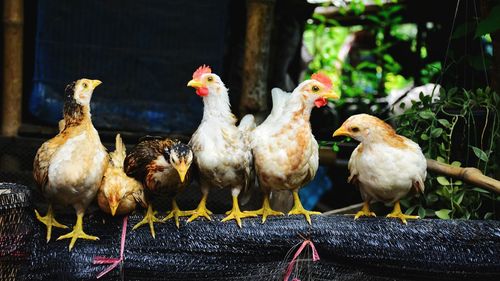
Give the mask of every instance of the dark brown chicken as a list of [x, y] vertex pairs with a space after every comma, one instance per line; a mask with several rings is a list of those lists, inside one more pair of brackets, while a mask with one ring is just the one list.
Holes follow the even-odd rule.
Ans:
[[108, 155], [100, 140], [99, 136], [92, 123], [90, 112], [90, 102], [94, 88], [102, 83], [98, 80], [81, 79], [68, 85], [65, 90], [66, 96], [63, 113], [65, 121], [60, 123], [62, 126], [58, 135], [44, 143], [38, 150], [34, 160], [33, 169], [34, 177], [43, 194], [49, 202], [47, 215], [42, 217], [36, 210], [36, 218], [47, 226], [47, 242], [51, 237], [52, 227], [68, 228], [55, 220], [52, 208], [52, 203], [74, 206], [77, 216], [77, 220], [72, 232], [61, 236], [57, 240], [71, 238], [69, 249], [70, 251], [78, 238], [94, 240], [99, 238], [84, 233], [82, 223], [84, 214], [87, 207], [95, 197], [108, 164]]
[[[179, 227], [179, 217], [191, 215], [191, 212], [181, 211], [176, 202], [176, 195], [189, 185], [190, 179], [190, 174], [189, 169], [193, 159], [193, 154], [191, 148], [187, 145], [175, 140], [164, 137], [157, 137], [147, 136], [139, 140], [139, 142], [125, 159], [124, 168], [127, 175], [134, 178], [143, 183], [148, 204], [148, 210], [143, 220], [133, 227], [135, 229], [144, 224], [149, 224], [152, 236], [155, 237], [155, 233], [153, 223], [163, 221], [174, 218], [177, 227]], [[155, 216], [157, 212], [152, 210], [151, 197], [158, 193], [169, 194], [172, 198], [172, 209], [167, 216], [162, 221]]]

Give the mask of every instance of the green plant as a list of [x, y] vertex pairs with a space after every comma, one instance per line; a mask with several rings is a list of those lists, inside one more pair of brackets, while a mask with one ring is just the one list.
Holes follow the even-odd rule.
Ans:
[[[453, 158], [461, 153], [462, 161], [466, 165], [474, 165], [486, 174], [494, 172], [498, 167], [494, 160], [496, 150], [500, 136], [500, 96], [488, 88], [470, 91], [453, 88], [446, 92], [442, 90], [439, 94], [439, 99], [435, 100], [433, 96], [420, 95], [420, 100], [412, 102], [412, 106], [401, 115], [395, 118], [398, 133], [406, 136], [418, 142], [427, 158], [432, 159], [455, 166], [461, 166], [462, 162]], [[440, 176], [429, 175], [426, 184], [426, 191], [424, 196], [407, 198], [401, 202], [407, 209], [407, 213], [418, 213], [420, 217], [435, 216], [445, 219], [450, 218], [464, 218], [468, 219], [489, 218], [496, 214], [495, 206], [496, 202], [500, 201], [500, 197], [486, 190], [468, 185], [460, 181]], [[460, 146], [463, 141], [464, 145]]]

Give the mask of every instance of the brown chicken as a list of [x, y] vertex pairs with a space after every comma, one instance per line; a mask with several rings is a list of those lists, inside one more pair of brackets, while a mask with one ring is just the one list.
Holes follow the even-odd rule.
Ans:
[[143, 187], [141, 183], [135, 179], [127, 176], [123, 170], [123, 166], [126, 155], [126, 149], [119, 133], [116, 137], [115, 151], [109, 154], [110, 158], [110, 162], [103, 178], [97, 197], [98, 204], [101, 210], [114, 216], [116, 214], [121, 215], [128, 214], [135, 210], [137, 203], [141, 204], [143, 207], [147, 207], [144, 196]]
[[66, 98], [63, 111], [64, 119], [61, 123], [64, 127], [58, 135], [44, 143], [38, 150], [34, 160], [33, 169], [34, 177], [43, 194], [49, 202], [48, 213], [43, 217], [35, 210], [37, 219], [47, 226], [47, 242], [51, 237], [52, 227], [67, 228], [55, 220], [52, 208], [52, 203], [74, 206], [77, 216], [77, 220], [72, 232], [61, 236], [56, 240], [71, 238], [69, 249], [70, 251], [78, 238], [93, 240], [97, 241], [98, 237], [87, 235], [83, 230], [83, 217], [86, 209], [96, 195], [108, 163], [108, 155], [91, 121], [90, 106], [90, 101], [95, 87], [102, 83], [98, 80], [81, 79], [69, 84], [65, 89]]
[[268, 118], [254, 130], [251, 136], [252, 140], [252, 148], [256, 170], [260, 185], [265, 195], [262, 209], [252, 212], [262, 216], [262, 222], [266, 221], [267, 216], [276, 215], [283, 214], [270, 208], [269, 197], [272, 191], [287, 190], [292, 191], [294, 204], [288, 215], [299, 214], [304, 215], [308, 223], [311, 224], [310, 214], [319, 214], [304, 209], [299, 199], [298, 190], [313, 179], [318, 169], [318, 144], [312, 134], [309, 120], [311, 111], [314, 106], [319, 107], [327, 104], [326, 98], [339, 98], [332, 91], [332, 85], [330, 79], [322, 74], [313, 74], [311, 79], [303, 82], [290, 94], [274, 88], [272, 92], [273, 108]]
[[[131, 152], [125, 159], [125, 173], [143, 183], [145, 190], [148, 207], [147, 212], [143, 220], [135, 225], [133, 229], [137, 229], [140, 225], [149, 224], [150, 230], [153, 237], [155, 237], [155, 233], [153, 223], [165, 221], [173, 217], [178, 228], [179, 226], [179, 217], [191, 215], [193, 212], [181, 211], [176, 202], [176, 195], [189, 185], [190, 181], [190, 174], [189, 169], [193, 159], [193, 154], [189, 146], [178, 141], [163, 137], [156, 137], [148, 136], [141, 139]], [[172, 209], [167, 216], [162, 220], [158, 219], [151, 203], [151, 197], [159, 193], [165, 193], [172, 196]]]
[[355, 215], [355, 219], [364, 216], [376, 216], [369, 208], [369, 204], [372, 199], [382, 202], [394, 204], [394, 210], [386, 217], [397, 218], [406, 224], [406, 219], [416, 219], [420, 217], [403, 214], [398, 201], [412, 191], [423, 192], [427, 166], [425, 158], [418, 144], [403, 136], [398, 135], [392, 127], [377, 117], [366, 114], [358, 114], [351, 117], [344, 122], [341, 127], [334, 132], [333, 136], [349, 136], [361, 142], [351, 155], [348, 167], [350, 171], [349, 182], [358, 186], [364, 201], [363, 208]]

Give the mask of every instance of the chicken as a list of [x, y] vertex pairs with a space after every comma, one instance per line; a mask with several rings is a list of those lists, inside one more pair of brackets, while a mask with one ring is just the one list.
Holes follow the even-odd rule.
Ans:
[[[165, 137], [146, 136], [140, 139], [139, 142], [125, 159], [125, 173], [143, 183], [145, 189], [148, 208], [144, 219], [133, 227], [134, 230], [145, 224], [149, 224], [151, 235], [155, 238], [154, 222], [163, 222], [173, 217], [178, 228], [179, 226], [179, 217], [192, 215], [190, 211], [181, 211], [176, 202], [176, 196], [190, 184], [190, 173], [189, 169], [193, 159], [193, 152], [189, 146], [178, 141]], [[167, 194], [172, 196], [172, 209], [166, 217], [162, 220], [158, 219], [151, 203], [151, 197], [157, 194]]]
[[396, 134], [392, 127], [378, 118], [367, 114], [361, 114], [352, 116], [344, 122], [342, 126], [334, 132], [333, 136], [348, 136], [361, 142], [353, 152], [349, 161], [350, 175], [348, 181], [358, 186], [364, 201], [363, 208], [355, 215], [355, 219], [364, 216], [376, 216], [369, 208], [369, 204], [372, 199], [386, 203], [394, 203], [394, 210], [386, 217], [398, 218], [406, 225], [406, 219], [418, 219], [418, 216], [405, 215], [401, 211], [399, 200], [412, 190], [423, 192], [427, 166], [425, 158], [418, 144], [402, 136]]
[[38, 150], [34, 160], [33, 168], [34, 178], [42, 193], [49, 202], [48, 213], [43, 217], [35, 210], [37, 219], [47, 226], [47, 242], [51, 237], [52, 227], [67, 228], [55, 220], [52, 208], [52, 203], [64, 205], [71, 205], [76, 210], [77, 220], [72, 232], [61, 236], [57, 240], [71, 238], [69, 249], [70, 251], [78, 238], [93, 240], [97, 241], [98, 237], [88, 235], [84, 233], [82, 220], [86, 209], [96, 195], [108, 163], [108, 155], [100, 140], [99, 136], [92, 123], [90, 111], [90, 102], [94, 88], [102, 83], [98, 80], [81, 79], [69, 84], [65, 89], [66, 98], [63, 111], [64, 121], [60, 123], [65, 127], [55, 137], [45, 142]]
[[189, 222], [199, 217], [204, 217], [210, 220], [210, 212], [206, 207], [206, 202], [210, 188], [216, 187], [223, 188], [230, 188], [232, 197], [232, 209], [226, 213], [228, 215], [221, 221], [235, 220], [238, 226], [242, 227], [241, 218], [256, 216], [256, 215], [240, 211], [238, 199], [240, 192], [247, 192], [254, 182], [253, 171], [252, 155], [249, 143], [249, 134], [255, 127], [254, 116], [246, 115], [241, 121], [238, 127], [235, 126], [237, 120], [231, 112], [229, 100], [228, 91], [219, 77], [207, 66], [202, 66], [197, 69], [188, 85], [195, 88], [198, 95], [203, 98], [204, 108], [203, 119], [190, 141], [195, 157], [195, 162], [199, 171], [201, 189], [203, 196], [198, 206], [188, 221]]
[[143, 207], [147, 207], [144, 196], [143, 187], [141, 183], [135, 179], [127, 176], [123, 169], [124, 162], [126, 155], [126, 149], [119, 133], [116, 135], [115, 151], [109, 154], [110, 158], [110, 162], [103, 178], [97, 197], [98, 204], [101, 210], [114, 216], [116, 214], [121, 215], [128, 214], [135, 210], [137, 203], [141, 204]]
[[262, 208], [254, 212], [254, 214], [262, 215], [262, 223], [266, 221], [267, 217], [273, 215], [282, 215], [282, 213], [272, 210], [269, 203], [270, 193], [274, 190], [290, 190], [293, 194], [294, 205], [288, 215], [303, 214], [310, 225], [311, 223], [310, 215], [320, 213], [305, 210], [300, 201], [298, 193], [299, 188], [310, 182], [314, 177], [318, 168], [318, 145], [311, 131], [311, 126], [309, 120], [311, 111], [314, 106], [319, 107], [327, 104], [326, 98], [339, 98], [336, 94], [332, 93], [332, 87], [331, 80], [323, 74], [314, 74], [311, 79], [303, 82], [290, 94], [277, 89], [272, 90], [273, 107], [271, 113], [265, 121], [254, 130], [251, 136], [251, 145], [253, 150], [256, 172], [261, 187], [264, 194], [264, 200]]

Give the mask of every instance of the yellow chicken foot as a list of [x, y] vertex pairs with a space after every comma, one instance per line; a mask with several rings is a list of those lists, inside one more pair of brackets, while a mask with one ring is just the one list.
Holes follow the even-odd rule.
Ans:
[[193, 211], [181, 211], [178, 206], [175, 199], [172, 199], [172, 209], [169, 213], [169, 214], [161, 221], [164, 222], [172, 218], [174, 218], [177, 228], [179, 228], [180, 223], [179, 222], [179, 217], [187, 216], [191, 216], [193, 213]]
[[54, 227], [63, 228], [63, 229], [68, 228], [68, 226], [61, 224], [55, 220], [54, 215], [52, 208], [52, 207], [51, 203], [48, 207], [48, 208], [46, 216], [41, 216], [37, 210], [35, 210], [36, 218], [41, 222], [47, 226], [47, 228], [46, 241], [49, 242], [51, 238], [52, 229], [53, 225]]
[[192, 213], [191, 217], [187, 220], [187, 222], [191, 222], [197, 218], [200, 217], [204, 217], [208, 219], [209, 220], [211, 220], [210, 214], [211, 216], [212, 212], [206, 208], [206, 202], [208, 195], [209, 194], [203, 194], [203, 196], [198, 206], [195, 210], [191, 211], [187, 211]]
[[406, 226], [407, 222], [406, 219], [417, 219], [421, 218], [418, 216], [402, 214], [399, 201], [396, 201], [396, 202], [394, 205], [393, 211], [385, 217], [390, 218], [399, 218]]
[[317, 215], [321, 214], [320, 212], [310, 211], [304, 209], [300, 201], [299, 194], [298, 196], [298, 191], [293, 191], [294, 205], [290, 212], [289, 211], [288, 215], [300, 215], [300, 214], [304, 215], [308, 223], [311, 224], [310, 214], [311, 215]]
[[262, 215], [262, 224], [265, 223], [266, 220], [268, 216], [280, 216], [285, 214], [282, 212], [276, 211], [271, 208], [268, 195], [266, 195], [265, 194], [262, 208], [254, 211], [247, 211], [243, 213], [246, 213], [256, 215]]
[[363, 216], [370, 217], [376, 217], [376, 215], [375, 213], [370, 211], [369, 206], [369, 202], [364, 202], [362, 209], [356, 213], [354, 219], [356, 220], [361, 217]]
[[156, 236], [153, 223], [158, 222], [163, 222], [155, 216], [157, 213], [157, 211], [153, 211], [152, 205], [150, 204], [148, 204], [148, 208], [146, 213], [143, 219], [133, 227], [133, 230], [135, 230], [139, 227], [145, 224], [147, 224], [149, 225], [151, 234], [154, 239]]
[[258, 215], [248, 212], [241, 212], [239, 206], [238, 200], [238, 196], [232, 196], [233, 205], [232, 209], [228, 212], [226, 217], [225, 218], [221, 220], [221, 222], [225, 222], [234, 219], [237, 223], [237, 224], [241, 229], [242, 225], [241, 222], [241, 218], [251, 217], [255, 217]]
[[57, 240], [67, 239], [71, 238], [71, 241], [69, 245], [69, 251], [71, 251], [74, 246], [75, 243], [78, 238], [96, 241], [97, 240], [99, 240], [99, 238], [95, 236], [87, 235], [83, 230], [83, 219], [84, 213], [82, 212], [77, 212], [77, 220], [75, 226], [73, 227], [73, 231], [67, 234], [60, 236]]

